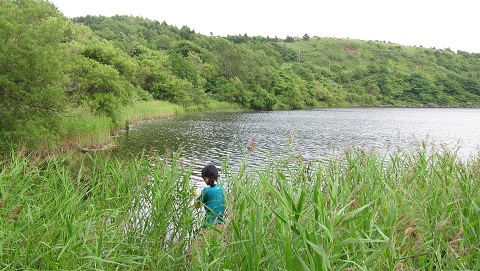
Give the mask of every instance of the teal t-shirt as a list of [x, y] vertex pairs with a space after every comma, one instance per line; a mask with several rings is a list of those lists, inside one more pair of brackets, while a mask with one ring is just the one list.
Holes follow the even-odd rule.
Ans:
[[205, 218], [205, 224], [207, 224], [202, 227], [207, 227], [208, 224], [212, 226], [216, 224], [220, 224], [223, 222], [223, 218], [225, 210], [225, 198], [223, 189], [221, 185], [217, 183], [216, 185], [212, 187], [208, 186], [203, 189], [201, 195], [196, 200], [204, 204], [205, 209], [206, 213]]

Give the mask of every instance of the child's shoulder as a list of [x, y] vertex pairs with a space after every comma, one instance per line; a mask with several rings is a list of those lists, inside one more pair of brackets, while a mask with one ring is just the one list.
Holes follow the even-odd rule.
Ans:
[[223, 190], [223, 188], [220, 184], [216, 184], [216, 185], [212, 187], [208, 186], [206, 186], [203, 190], [206, 192], [212, 192], [220, 190], [224, 191]]

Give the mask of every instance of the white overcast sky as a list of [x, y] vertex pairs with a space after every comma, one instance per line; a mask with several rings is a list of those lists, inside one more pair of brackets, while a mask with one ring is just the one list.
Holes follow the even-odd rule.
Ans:
[[367, 40], [377, 40], [407, 45], [412, 45], [442, 49], [447, 48], [469, 52], [480, 53], [480, 0], [316, 0], [156, 0], [50, 0], [68, 17], [92, 15], [135, 15], [181, 27], [185, 25], [199, 33], [207, 35], [213, 34], [222, 36], [244, 34], [251, 36], [257, 35], [284, 38], [288, 35], [294, 37], [301, 37], [306, 33], [311, 36], [345, 38]]

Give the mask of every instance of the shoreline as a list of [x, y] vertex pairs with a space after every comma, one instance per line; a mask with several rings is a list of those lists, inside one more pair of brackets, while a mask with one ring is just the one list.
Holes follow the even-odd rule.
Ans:
[[[148, 102], [138, 102], [131, 107], [125, 108], [121, 114], [119, 123], [124, 123], [123, 125], [111, 126], [91, 132], [81, 133], [81, 132], [76, 135], [68, 135], [59, 141], [58, 145], [62, 152], [75, 151], [80, 151], [84, 153], [98, 151], [107, 150], [115, 147], [115, 143], [113, 142], [113, 138], [118, 136], [124, 132], [130, 130], [134, 125], [145, 121], [166, 119], [195, 113], [206, 112], [232, 112], [249, 111], [249, 110], [237, 108], [233, 105], [227, 104], [222, 107], [212, 108], [186, 108], [182, 106], [163, 101], [150, 101]], [[402, 106], [385, 105], [373, 106], [361, 106], [350, 105], [346, 106], [318, 107], [299, 109], [296, 110], [332, 109], [337, 108], [400, 108], [405, 109], [424, 108], [422, 109], [430, 108], [475, 109], [475, 107], [434, 106], [423, 105], [417, 106], [410, 106], [406, 105]], [[283, 111], [282, 109], [271, 111]]]
[[58, 144], [68, 151], [80, 151], [84, 153], [98, 151], [107, 150], [115, 147], [115, 143], [113, 142], [113, 138], [119, 136], [120, 134], [129, 130], [136, 124], [146, 121], [166, 119], [191, 114], [202, 112], [230, 112], [245, 111], [244, 109], [240, 109], [234, 105], [226, 103], [214, 102], [212, 101], [209, 106], [201, 108], [197, 107], [185, 107], [164, 101], [154, 100], [156, 101], [140, 102], [136, 103], [132, 107], [124, 108], [119, 122], [124, 124], [113, 127], [106, 127], [97, 134], [91, 134], [77, 135], [76, 138], [82, 138], [82, 136], [88, 138], [83, 142], [80, 140], [73, 140], [66, 138]]

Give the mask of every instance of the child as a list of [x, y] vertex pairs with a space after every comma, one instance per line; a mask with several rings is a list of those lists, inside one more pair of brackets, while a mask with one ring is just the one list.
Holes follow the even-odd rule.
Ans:
[[225, 210], [225, 199], [224, 192], [222, 187], [218, 181], [218, 172], [217, 168], [213, 165], [207, 165], [202, 169], [201, 176], [204, 181], [208, 186], [203, 189], [200, 195], [195, 190], [195, 199], [196, 197], [195, 207], [198, 208], [203, 204], [206, 212], [203, 228], [208, 228], [208, 226], [215, 226], [223, 224], [223, 218]]
[[[207, 165], [202, 170], [201, 174], [202, 178], [207, 185], [200, 194], [195, 190], [195, 207], [199, 209], [203, 203], [206, 212], [201, 233], [197, 236], [193, 242], [194, 249], [200, 249], [203, 243], [203, 240], [213, 240], [217, 231], [222, 231], [224, 214], [225, 212], [225, 197], [223, 189], [218, 180], [218, 169], [213, 165]], [[189, 248], [189, 260], [191, 258], [192, 248]], [[219, 230], [212, 229], [212, 227], [215, 227]], [[197, 256], [194, 258], [198, 260]]]

